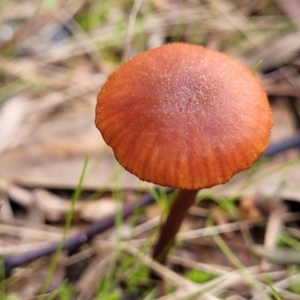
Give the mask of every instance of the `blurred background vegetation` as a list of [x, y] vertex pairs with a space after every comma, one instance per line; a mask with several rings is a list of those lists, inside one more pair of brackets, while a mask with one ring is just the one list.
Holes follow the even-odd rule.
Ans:
[[[155, 193], [152, 185], [141, 182], [119, 166], [94, 125], [94, 111], [97, 95], [106, 77], [123, 62], [139, 52], [171, 42], [193, 43], [224, 52], [240, 61], [250, 69], [261, 62], [255, 72], [264, 86], [269, 97], [275, 121], [270, 141], [271, 145], [297, 137], [300, 123], [300, 2], [296, 0], [201, 0], [69, 0], [11, 0], [0, 2], [0, 199], [2, 203], [0, 230], [0, 252], [3, 257], [15, 255], [44, 246], [53, 241], [61, 240], [70, 208], [72, 195], [78, 186], [85, 159], [89, 158], [82, 189], [72, 212], [72, 225], [68, 234], [75, 234], [85, 227], [116, 211], [120, 205], [134, 203], [145, 192]], [[51, 257], [42, 257], [30, 264], [15, 269], [11, 277], [1, 283], [1, 299], [196, 299], [300, 299], [299, 278], [300, 244], [299, 217], [300, 183], [299, 148], [293, 148], [260, 162], [225, 185], [201, 191], [198, 198], [203, 200], [193, 207], [183, 227], [179, 245], [170, 260], [170, 266], [162, 270], [166, 278], [168, 294], [160, 297], [156, 285], [148, 279], [148, 269], [154, 266], [148, 262], [149, 247], [153, 242], [152, 234], [164, 208], [163, 200], [125, 223], [116, 218], [116, 226], [74, 252], [60, 253], [55, 269]], [[44, 282], [52, 275], [46, 289]]]

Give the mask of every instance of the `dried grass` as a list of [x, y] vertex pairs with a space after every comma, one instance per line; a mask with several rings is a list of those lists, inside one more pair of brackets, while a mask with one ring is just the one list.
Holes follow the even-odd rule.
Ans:
[[[201, 44], [223, 51], [238, 59], [251, 69], [258, 61], [263, 60], [257, 72], [269, 96], [275, 119], [271, 142], [293, 135], [299, 130], [300, 98], [300, 3], [296, 0], [235, 1], [231, 0], [205, 1], [156, 0], [150, 1], [79, 1], [26, 1], [4, 1], [0, 5], [0, 190], [1, 209], [0, 239], [0, 255], [6, 256], [39, 248], [61, 239], [70, 204], [71, 195], [76, 188], [86, 154], [90, 156], [82, 193], [73, 216], [73, 225], [69, 234], [76, 233], [98, 217], [91, 212], [100, 206], [103, 213], [112, 208], [101, 204], [108, 201], [131, 203], [138, 200], [138, 192], [151, 190], [152, 186], [142, 183], [118, 166], [109, 150], [94, 126], [94, 108], [97, 93], [108, 75], [123, 61], [141, 51], [171, 41], [180, 41]], [[64, 299], [93, 299], [95, 294], [108, 296], [110, 292], [119, 291], [121, 296], [108, 299], [141, 299], [141, 291], [151, 291], [145, 299], [169, 300], [186, 299], [271, 299], [275, 292], [283, 299], [300, 299], [298, 286], [299, 278], [298, 261], [284, 262], [285, 248], [276, 253], [283, 232], [294, 240], [294, 247], [299, 247], [299, 160], [299, 150], [292, 149], [235, 178], [228, 184], [200, 194], [202, 201], [192, 208], [179, 238], [179, 248], [170, 258], [170, 264], [167, 268], [151, 260], [148, 249], [153, 242], [152, 232], [160, 220], [160, 210], [155, 211], [156, 217], [149, 219], [147, 214], [137, 215], [135, 224], [128, 220], [74, 252], [62, 253], [47, 295]], [[52, 259], [42, 258], [26, 266], [15, 269], [11, 277], [1, 283], [1, 296], [14, 297], [4, 299], [38, 299]], [[164, 289], [153, 288], [157, 285], [149, 280], [131, 291], [127, 284], [135, 270], [144, 267], [153, 270], [164, 278], [168, 294], [159, 296]], [[205, 283], [196, 283], [186, 277], [186, 272], [191, 269], [212, 274], [215, 278]], [[215, 237], [219, 237], [228, 245], [243, 268], [238, 268], [232, 264], [225, 250], [218, 247]], [[135, 262], [120, 276], [121, 265], [133, 258]], [[108, 284], [108, 295], [99, 286], [103, 282]], [[270, 255], [276, 255], [277, 265], [270, 262]], [[64, 279], [69, 279], [73, 290], [65, 285]], [[215, 226], [207, 226], [206, 220], [212, 220]], [[240, 205], [247, 198], [247, 205]]]

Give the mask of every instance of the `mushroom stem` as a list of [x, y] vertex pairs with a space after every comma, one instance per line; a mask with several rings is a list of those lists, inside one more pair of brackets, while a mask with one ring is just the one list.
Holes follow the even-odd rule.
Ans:
[[194, 204], [196, 196], [199, 190], [196, 190], [179, 190], [178, 194], [174, 200], [172, 204], [167, 218], [165, 222], [161, 228], [160, 235], [157, 243], [154, 248], [152, 256], [155, 260], [165, 265], [167, 255], [170, 249], [174, 243], [175, 237], [184, 219], [187, 214], [190, 207]]

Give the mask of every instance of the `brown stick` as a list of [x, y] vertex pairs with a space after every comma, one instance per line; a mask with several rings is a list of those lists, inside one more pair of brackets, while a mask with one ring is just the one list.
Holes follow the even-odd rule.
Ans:
[[[115, 222], [115, 213], [114, 213], [90, 225], [75, 235], [67, 238], [63, 243], [62, 250], [68, 250], [70, 251], [77, 248], [86, 243], [92, 239], [98, 234], [103, 232], [108, 229], [114, 226]], [[30, 262], [44, 256], [53, 254], [56, 251], [60, 244], [60, 242], [54, 242], [56, 243], [51, 243], [43, 248], [41, 248], [12, 256], [4, 258], [0, 264], [0, 270], [4, 270], [3, 275], [0, 271], [0, 281], [2, 280], [1, 275], [8, 277], [11, 273], [13, 269], [22, 265]], [[125, 219], [132, 215], [136, 210], [136, 209], [143, 208], [155, 202], [155, 199], [149, 194], [144, 194], [141, 198], [137, 203], [132, 203], [125, 205], [121, 212], [120, 212], [122, 219]], [[171, 189], [166, 189], [166, 195], [171, 193], [174, 191]]]
[[168, 216], [164, 224], [162, 225], [159, 238], [157, 243], [154, 248], [152, 256], [155, 260], [165, 265], [167, 255], [171, 247], [173, 246], [177, 232], [178, 232], [183, 220], [187, 214], [190, 207], [194, 204], [196, 196], [199, 190], [179, 190], [178, 194], [171, 206]]

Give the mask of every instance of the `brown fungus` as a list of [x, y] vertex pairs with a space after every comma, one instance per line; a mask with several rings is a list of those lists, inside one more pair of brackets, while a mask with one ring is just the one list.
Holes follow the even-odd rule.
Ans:
[[227, 182], [235, 174], [252, 166], [266, 148], [273, 121], [267, 97], [262, 86], [250, 70], [225, 54], [194, 45], [179, 43], [173, 43], [149, 50], [137, 55], [122, 65], [108, 77], [99, 94], [96, 110], [96, 124], [107, 144], [113, 149], [115, 157], [123, 167], [143, 180], [160, 185], [181, 189], [173, 203], [166, 221], [162, 227], [160, 237], [152, 256], [159, 261], [164, 262], [168, 251], [190, 206], [194, 203], [198, 190]]

